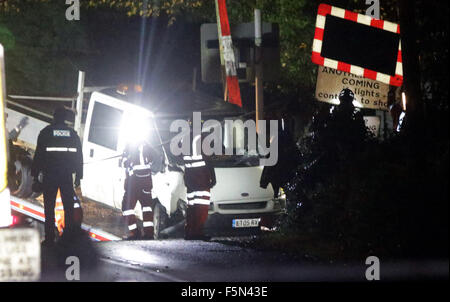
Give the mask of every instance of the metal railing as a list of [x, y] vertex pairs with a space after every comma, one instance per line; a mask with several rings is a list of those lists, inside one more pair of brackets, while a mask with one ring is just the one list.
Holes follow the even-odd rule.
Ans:
[[[79, 71], [78, 83], [77, 88], [77, 92], [76, 96], [72, 97], [59, 97], [37, 96], [15, 95], [8, 95], [9, 98], [17, 100], [45, 101], [60, 102], [71, 102], [71, 109], [75, 114], [75, 121], [73, 122], [66, 121], [72, 126], [74, 126], [75, 131], [81, 135], [81, 125], [83, 112], [88, 111], [83, 109], [84, 94], [87, 93], [92, 93], [92, 92], [110, 88], [114, 88], [116, 86], [96, 86], [86, 87], [84, 86], [85, 78], [85, 74], [83, 71]], [[27, 111], [31, 113], [37, 114], [46, 118], [51, 118], [52, 120], [53, 116], [45, 112], [40, 111], [37, 109], [9, 100], [8, 99], [7, 103]]]

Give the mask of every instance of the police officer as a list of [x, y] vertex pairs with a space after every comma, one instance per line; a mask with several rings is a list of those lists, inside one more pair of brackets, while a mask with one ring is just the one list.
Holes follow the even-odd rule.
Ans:
[[337, 109], [338, 110], [342, 112], [344, 112], [352, 116], [355, 110], [355, 107], [353, 103], [354, 99], [354, 95], [353, 91], [348, 88], [343, 88], [339, 94], [339, 98], [340, 104]]
[[144, 239], [153, 239], [154, 230], [153, 217], [154, 202], [151, 195], [152, 183], [151, 172], [152, 158], [150, 145], [144, 140], [127, 144], [123, 154], [122, 161], [123, 165], [126, 170], [125, 189], [122, 205], [123, 216], [127, 224], [129, 235], [127, 239], [132, 240], [141, 238], [137, 228], [136, 219], [134, 209], [138, 200], [141, 204], [143, 216], [143, 227]]
[[75, 173], [75, 187], [78, 187], [83, 176], [83, 159], [80, 139], [76, 132], [71, 128], [65, 125], [65, 121], [67, 113], [64, 107], [58, 107], [54, 112], [53, 123], [42, 130], [38, 137], [37, 145], [31, 169], [31, 174], [34, 179], [33, 190], [37, 192], [36, 187], [42, 187], [44, 198], [45, 228], [45, 236], [44, 245], [50, 245], [54, 243], [55, 235], [55, 215], [54, 211], [55, 207], [55, 201], [58, 189], [60, 189], [65, 215], [65, 233], [74, 229], [73, 220], [74, 199], [75, 193], [73, 188], [74, 184], [72, 174]]
[[270, 142], [273, 144], [278, 144], [279, 148], [278, 147], [279, 152], [278, 159], [275, 165], [271, 166], [264, 166], [260, 181], [260, 187], [266, 189], [269, 183], [271, 183], [274, 193], [274, 199], [279, 197], [280, 188], [284, 187], [291, 178], [294, 177], [295, 171], [292, 167], [296, 167], [299, 161], [297, 153], [296, 145], [289, 130], [285, 125], [285, 119], [278, 117], [278, 130], [277, 137], [271, 137]]
[[208, 239], [203, 232], [204, 225], [208, 217], [208, 211], [210, 203], [210, 190], [216, 183], [216, 179], [214, 169], [210, 163], [205, 159], [201, 152], [201, 135], [197, 135], [193, 137], [192, 146], [192, 150], [191, 155], [185, 155], [183, 158], [185, 169], [184, 179], [187, 190], [187, 199], [188, 203], [186, 211], [185, 234], [185, 240], [192, 240], [197, 239], [204, 240]]

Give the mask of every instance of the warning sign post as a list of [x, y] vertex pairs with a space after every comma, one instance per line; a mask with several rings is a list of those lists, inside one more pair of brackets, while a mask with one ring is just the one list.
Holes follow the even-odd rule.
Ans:
[[373, 80], [328, 67], [323, 66], [319, 66], [317, 80], [315, 97], [320, 101], [332, 104], [339, 104], [338, 96], [342, 89], [348, 88], [354, 92], [355, 96], [355, 100], [361, 104], [365, 108], [383, 110], [388, 110], [387, 103], [387, 98], [389, 90], [389, 85]]
[[319, 5], [316, 21], [316, 26], [312, 48], [312, 63], [332, 68], [395, 86], [401, 86], [403, 81], [403, 72], [399, 24], [377, 19], [323, 3]]

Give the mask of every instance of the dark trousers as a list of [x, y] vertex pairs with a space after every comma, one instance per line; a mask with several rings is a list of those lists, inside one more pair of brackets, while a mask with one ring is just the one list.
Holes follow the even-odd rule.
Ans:
[[134, 210], [138, 200], [140, 203], [142, 208], [143, 220], [143, 226], [144, 236], [152, 239], [154, 230], [153, 219], [154, 201], [153, 203], [151, 192], [152, 184], [151, 177], [139, 177], [134, 175], [126, 178], [125, 183], [125, 192], [122, 203], [122, 210], [128, 229], [130, 236], [135, 236], [139, 234], [138, 232]]
[[210, 189], [200, 189], [189, 187], [187, 189], [187, 196], [188, 202], [186, 215], [185, 232], [185, 238], [199, 237], [204, 235], [204, 226], [208, 218], [208, 213], [210, 201]]
[[75, 193], [73, 187], [72, 173], [62, 173], [54, 174], [48, 173], [48, 175], [44, 175], [43, 186], [44, 205], [45, 221], [45, 239], [48, 240], [53, 241], [55, 236], [55, 202], [58, 189], [60, 189], [61, 197], [64, 209], [65, 230], [69, 230], [73, 228], [73, 219], [74, 199]]

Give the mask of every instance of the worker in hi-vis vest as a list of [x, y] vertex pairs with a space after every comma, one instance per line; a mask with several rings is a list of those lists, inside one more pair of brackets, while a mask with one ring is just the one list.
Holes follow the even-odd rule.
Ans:
[[[75, 197], [74, 186], [78, 187], [83, 176], [83, 159], [80, 139], [76, 132], [71, 128], [65, 125], [65, 121], [67, 117], [67, 110], [63, 107], [57, 107], [54, 112], [52, 124], [45, 127], [38, 136], [37, 145], [31, 169], [31, 174], [34, 178], [33, 191], [38, 192], [42, 189], [44, 198], [45, 228], [45, 238], [43, 245], [48, 246], [53, 245], [55, 238], [55, 201], [58, 189], [60, 189], [64, 211], [64, 216], [65, 224], [64, 233], [68, 234], [70, 230], [75, 230], [73, 219], [74, 203]], [[75, 174], [75, 183], [73, 180], [73, 174]]]
[[143, 227], [144, 239], [154, 239], [154, 233], [153, 217], [154, 203], [151, 192], [152, 186], [151, 167], [152, 163], [151, 148], [145, 140], [140, 141], [127, 144], [123, 154], [122, 162], [126, 170], [125, 191], [122, 203], [122, 210], [128, 229], [129, 235], [126, 239], [131, 240], [139, 239], [141, 235], [137, 227], [136, 221], [137, 221], [134, 210], [138, 200], [142, 206], [143, 222]]
[[202, 240], [207, 240], [208, 238], [204, 233], [204, 226], [207, 219], [210, 202], [210, 190], [216, 183], [216, 179], [214, 169], [208, 160], [203, 156], [201, 151], [202, 135], [197, 135], [192, 139], [191, 151], [191, 155], [184, 155], [183, 159], [185, 167], [184, 181], [187, 189], [187, 204], [185, 228], [185, 240], [192, 240], [198, 239]]

